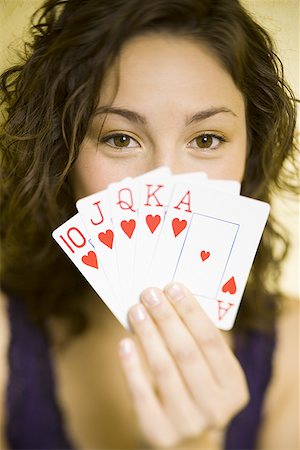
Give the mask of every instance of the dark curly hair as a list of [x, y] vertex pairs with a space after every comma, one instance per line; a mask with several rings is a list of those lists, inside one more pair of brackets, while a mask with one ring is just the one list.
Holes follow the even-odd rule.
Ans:
[[[161, 31], [193, 38], [209, 45], [230, 74], [244, 97], [246, 105], [249, 149], [241, 194], [269, 202], [274, 191], [284, 189], [295, 191], [294, 159], [295, 151], [294, 131], [296, 120], [295, 97], [283, 79], [283, 67], [275, 53], [271, 38], [251, 17], [237, 0], [100, 0], [48, 0], [34, 15], [32, 21], [32, 40], [26, 44], [23, 62], [7, 70], [1, 76], [1, 100], [4, 116], [1, 131], [2, 175], [1, 224], [2, 252], [2, 286], [5, 291], [20, 297], [36, 321], [43, 325], [49, 316], [58, 316], [68, 319], [76, 332], [83, 325], [84, 317], [81, 295], [87, 287], [81, 276], [52, 240], [51, 231], [76, 212], [69, 176], [99, 99], [103, 77], [108, 67], [113, 63], [125, 41], [136, 35]], [[280, 272], [280, 264], [287, 252], [288, 241], [279, 225], [271, 214], [252, 269], [237, 322], [237, 329], [270, 328], [274, 320], [279, 293], [277, 283]], [[292, 163], [288, 173], [286, 163], [289, 159]]]

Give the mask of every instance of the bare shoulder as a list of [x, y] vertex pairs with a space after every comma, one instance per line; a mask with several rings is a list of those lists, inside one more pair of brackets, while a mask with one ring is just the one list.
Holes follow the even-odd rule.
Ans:
[[0, 375], [0, 448], [3, 449], [7, 448], [4, 437], [3, 428], [4, 430], [5, 412], [4, 404], [5, 402], [5, 389], [7, 381], [8, 370], [7, 363], [7, 351], [9, 339], [9, 329], [6, 310], [7, 308], [7, 299], [5, 295], [0, 291], [0, 368], [1, 366]]
[[285, 303], [277, 325], [277, 341], [273, 365], [273, 377], [267, 392], [264, 408], [264, 421], [261, 430], [259, 448], [264, 449], [268, 449], [295, 450], [299, 448], [299, 374], [299, 324], [300, 302], [288, 299]]

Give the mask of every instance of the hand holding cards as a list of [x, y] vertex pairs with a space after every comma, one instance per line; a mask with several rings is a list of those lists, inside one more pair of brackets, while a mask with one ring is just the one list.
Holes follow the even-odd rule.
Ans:
[[127, 312], [132, 305], [138, 302], [141, 291], [148, 286], [162, 287], [173, 281], [181, 282], [190, 289], [215, 325], [221, 329], [228, 330], [232, 328], [252, 264], [269, 212], [268, 204], [239, 195], [239, 183], [233, 181], [211, 180], [203, 173], [172, 175], [168, 168], [163, 167], [133, 179], [129, 178], [110, 185], [107, 189], [79, 200], [76, 205], [79, 212], [53, 232], [53, 237], [70, 258], [121, 323], [127, 327]]

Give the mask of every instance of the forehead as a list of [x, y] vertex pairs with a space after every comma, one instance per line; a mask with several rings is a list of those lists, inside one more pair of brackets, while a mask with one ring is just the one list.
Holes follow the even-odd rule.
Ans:
[[149, 35], [135, 37], [125, 44], [115, 62], [108, 71], [101, 87], [100, 104], [111, 104], [121, 106], [128, 106], [140, 110], [152, 106], [156, 108], [165, 107], [176, 107], [204, 108], [222, 104], [240, 109], [244, 107], [243, 96], [234, 83], [230, 75], [216, 56], [205, 44], [188, 38], [173, 36], [165, 34], [151, 34]]

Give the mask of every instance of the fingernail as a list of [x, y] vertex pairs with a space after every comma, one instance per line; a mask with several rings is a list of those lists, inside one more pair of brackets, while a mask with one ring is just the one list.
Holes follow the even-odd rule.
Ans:
[[127, 338], [121, 340], [119, 346], [119, 352], [120, 356], [126, 356], [130, 354], [132, 352], [133, 348], [133, 343], [131, 339]]
[[139, 322], [146, 319], [146, 313], [144, 307], [141, 305], [136, 305], [135, 308], [134, 306], [130, 312], [130, 315], [134, 322]]
[[161, 303], [162, 299], [162, 294], [160, 290], [155, 288], [149, 288], [142, 292], [142, 299], [146, 305], [150, 307], [155, 306]]
[[173, 300], [178, 301], [182, 300], [185, 296], [185, 292], [182, 286], [176, 283], [172, 284], [171, 284], [166, 287], [167, 294], [171, 296]]

